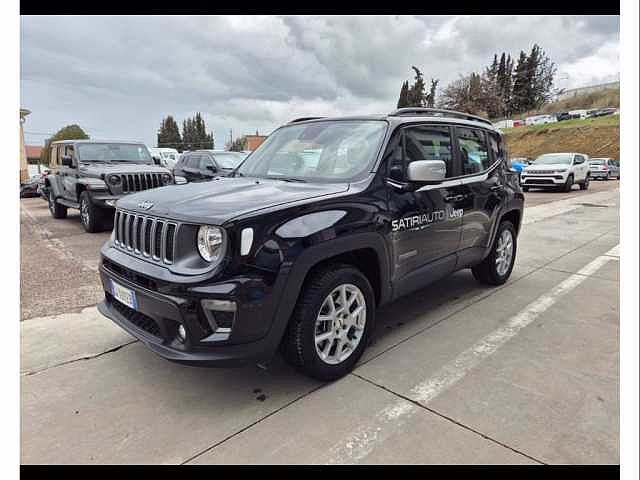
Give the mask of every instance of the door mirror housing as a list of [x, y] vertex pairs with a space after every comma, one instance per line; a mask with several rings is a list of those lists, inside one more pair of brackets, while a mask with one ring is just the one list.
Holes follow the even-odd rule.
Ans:
[[215, 166], [213, 165], [207, 165], [206, 168], [208, 170], [215, 173], [216, 171], [217, 173], [217, 170]]
[[66, 155], [61, 157], [61, 164], [64, 166], [72, 167], [73, 165], [73, 161], [71, 156]]
[[440, 183], [445, 179], [446, 173], [446, 165], [444, 161], [438, 160], [417, 160], [419, 161], [414, 161], [408, 164], [407, 173], [408, 180], [412, 182]]

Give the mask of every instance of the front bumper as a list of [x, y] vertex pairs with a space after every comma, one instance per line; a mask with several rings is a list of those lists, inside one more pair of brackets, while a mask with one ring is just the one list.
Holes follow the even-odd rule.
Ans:
[[520, 176], [520, 181], [522, 186], [538, 187], [542, 188], [547, 187], [551, 187], [553, 188], [561, 186], [566, 182], [567, 174], [534, 174], [522, 172]]
[[[203, 366], [234, 366], [268, 361], [275, 352], [280, 341], [278, 329], [269, 328], [273, 325], [274, 309], [271, 301], [274, 295], [267, 286], [247, 278], [227, 280], [198, 287], [158, 284], [133, 272], [126, 276], [124, 269], [116, 273], [118, 265], [103, 259], [100, 269], [100, 275], [105, 293], [105, 300], [98, 305], [98, 310], [163, 358], [180, 363]], [[135, 311], [114, 298], [111, 285], [112, 280], [136, 293], [137, 305]], [[235, 312], [211, 310], [203, 306], [212, 304], [208, 300], [218, 300], [219, 304], [228, 306], [232, 301], [236, 306]], [[181, 340], [177, 331], [180, 325], [184, 327], [186, 338]], [[128, 276], [137, 277], [137, 281], [132, 281]]]
[[93, 203], [101, 208], [108, 209], [114, 209], [116, 201], [123, 197], [125, 195], [113, 195], [108, 192], [92, 191], [90, 195], [92, 203]]

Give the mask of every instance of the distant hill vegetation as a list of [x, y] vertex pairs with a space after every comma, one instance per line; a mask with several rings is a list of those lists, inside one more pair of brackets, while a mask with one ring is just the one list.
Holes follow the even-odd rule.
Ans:
[[579, 94], [559, 101], [547, 103], [538, 110], [528, 112], [512, 117], [516, 119], [523, 119], [531, 115], [571, 111], [571, 110], [600, 108], [607, 107], [612, 107], [619, 108], [620, 104], [620, 93], [619, 88], [609, 88], [587, 93]]
[[[582, 120], [573, 120], [534, 126], [505, 129], [504, 133], [510, 157], [527, 157], [534, 158], [544, 153], [563, 152], [577, 152], [584, 153], [592, 157], [609, 157], [620, 161], [619, 130], [619, 115], [612, 115]], [[607, 106], [616, 106], [609, 103]], [[595, 109], [598, 105], [592, 105]]]

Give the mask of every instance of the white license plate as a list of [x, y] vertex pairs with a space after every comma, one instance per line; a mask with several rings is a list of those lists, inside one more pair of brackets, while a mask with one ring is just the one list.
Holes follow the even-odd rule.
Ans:
[[133, 309], [137, 311], [137, 301], [136, 296], [134, 291], [123, 286], [111, 280], [112, 292], [115, 299]]

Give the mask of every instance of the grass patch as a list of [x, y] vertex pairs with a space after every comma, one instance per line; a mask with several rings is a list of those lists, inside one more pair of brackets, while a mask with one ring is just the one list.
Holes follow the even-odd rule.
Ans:
[[615, 126], [619, 127], [620, 121], [619, 115], [609, 115], [607, 116], [583, 119], [575, 119], [552, 123], [537, 125], [533, 125], [526, 127], [520, 127], [505, 129], [502, 130], [505, 135], [511, 135], [531, 133], [540, 133], [558, 130], [567, 128], [592, 127], [598, 127]]

